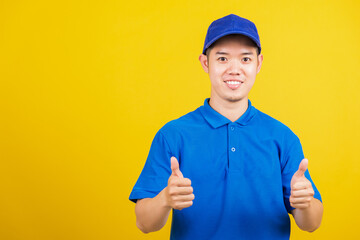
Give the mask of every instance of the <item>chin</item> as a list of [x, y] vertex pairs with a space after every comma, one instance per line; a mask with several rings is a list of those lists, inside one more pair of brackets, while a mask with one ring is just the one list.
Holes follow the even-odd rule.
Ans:
[[244, 97], [241, 97], [233, 96], [231, 97], [227, 97], [226, 100], [230, 102], [238, 102], [244, 99]]

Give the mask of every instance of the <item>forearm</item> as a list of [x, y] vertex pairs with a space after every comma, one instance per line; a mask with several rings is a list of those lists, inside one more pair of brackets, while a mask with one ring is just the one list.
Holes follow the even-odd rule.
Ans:
[[292, 214], [298, 227], [303, 230], [306, 231], [312, 232], [314, 231], [320, 226], [322, 218], [323, 212], [323, 205], [318, 199], [314, 198], [311, 201], [311, 202], [309, 207], [305, 209], [293, 209]]
[[136, 217], [136, 222], [137, 226], [142, 232], [147, 233], [157, 231], [161, 229], [166, 223], [170, 212], [172, 208], [166, 205], [166, 199], [164, 193], [166, 189], [165, 187], [156, 197], [152, 198], [148, 198], [142, 199], [137, 201], [135, 209]]

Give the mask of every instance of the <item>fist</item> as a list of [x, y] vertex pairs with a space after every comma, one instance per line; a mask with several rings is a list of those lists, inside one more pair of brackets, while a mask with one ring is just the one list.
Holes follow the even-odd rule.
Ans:
[[184, 178], [179, 168], [179, 163], [175, 157], [171, 157], [171, 165], [172, 173], [168, 180], [168, 185], [165, 192], [166, 199], [167, 205], [174, 209], [181, 210], [188, 207], [192, 206], [195, 197], [193, 193], [193, 189], [191, 185], [191, 180], [187, 178]]
[[298, 169], [293, 176], [291, 182], [291, 188], [290, 205], [295, 208], [302, 209], [308, 208], [309, 207], [314, 195], [314, 190], [313, 190], [311, 182], [304, 176], [304, 174], [307, 169], [308, 164], [308, 160], [307, 159], [303, 159], [300, 164]]

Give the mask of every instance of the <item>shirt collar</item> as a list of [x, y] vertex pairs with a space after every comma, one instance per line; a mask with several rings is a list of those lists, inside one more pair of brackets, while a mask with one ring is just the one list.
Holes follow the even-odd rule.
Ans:
[[[216, 111], [209, 105], [209, 102], [210, 98], [206, 98], [203, 106], [201, 106], [200, 110], [203, 116], [206, 120], [213, 128], [217, 128], [226, 124], [231, 123], [233, 122], [227, 118]], [[240, 125], [245, 125], [249, 123], [251, 119], [255, 116], [256, 112], [256, 108], [252, 106], [251, 102], [248, 98], [248, 107], [244, 114], [238, 119], [234, 122]]]

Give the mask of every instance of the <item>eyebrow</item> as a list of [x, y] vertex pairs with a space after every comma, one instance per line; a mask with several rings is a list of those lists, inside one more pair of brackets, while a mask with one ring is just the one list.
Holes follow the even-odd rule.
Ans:
[[[214, 54], [219, 55], [229, 55], [229, 53], [225, 52], [221, 52], [219, 51]], [[251, 52], [245, 52], [241, 53], [241, 55], [253, 55], [253, 53]]]

